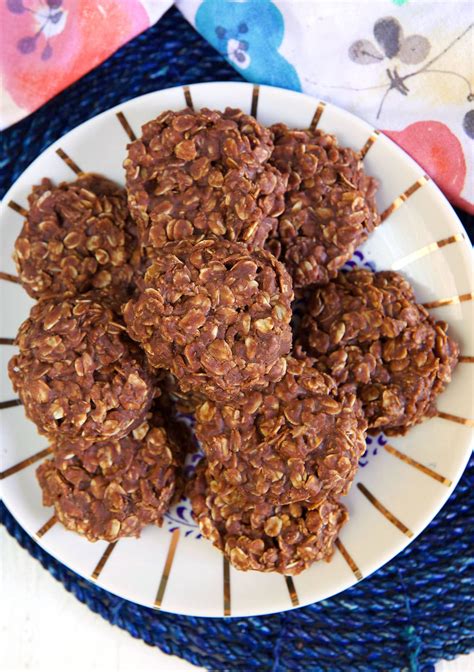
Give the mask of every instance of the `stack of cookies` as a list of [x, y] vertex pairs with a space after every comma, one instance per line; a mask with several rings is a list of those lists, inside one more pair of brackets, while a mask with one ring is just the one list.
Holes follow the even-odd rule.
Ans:
[[[45, 505], [53, 505], [61, 523], [91, 540], [137, 536], [146, 524], [161, 524], [168, 507], [186, 490], [202, 534], [216, 545], [236, 568], [297, 574], [319, 559], [330, 560], [339, 531], [349, 517], [341, 498], [348, 492], [365, 449], [366, 432], [402, 433], [435, 413], [435, 398], [449, 382], [459, 353], [443, 322], [435, 322], [416, 300], [410, 284], [398, 273], [340, 269], [380, 223], [375, 201], [377, 181], [365, 174], [359, 153], [339, 146], [336, 138], [317, 130], [293, 130], [280, 123], [268, 129], [238, 109], [165, 112], [142, 127], [142, 136], [127, 147], [125, 190], [97, 175], [82, 175], [74, 182], [55, 186], [47, 179], [31, 192], [29, 213], [15, 247], [15, 260], [23, 287], [37, 302], [16, 337], [19, 352], [10, 362], [10, 376], [29, 417], [50, 441], [53, 456], [37, 469]], [[204, 456], [193, 477], [185, 482], [182, 471], [186, 453], [194, 448], [193, 438], [176, 429], [182, 408], [190, 415]]]

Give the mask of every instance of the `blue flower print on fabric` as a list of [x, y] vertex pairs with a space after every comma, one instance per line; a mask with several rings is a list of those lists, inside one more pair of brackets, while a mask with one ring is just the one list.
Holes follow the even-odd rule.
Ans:
[[281, 11], [269, 0], [247, 0], [243, 1], [213, 0], [204, 0], [196, 14], [196, 28], [245, 78], [251, 81], [301, 91], [301, 84], [295, 68], [277, 51], [283, 40], [284, 30], [284, 23]]

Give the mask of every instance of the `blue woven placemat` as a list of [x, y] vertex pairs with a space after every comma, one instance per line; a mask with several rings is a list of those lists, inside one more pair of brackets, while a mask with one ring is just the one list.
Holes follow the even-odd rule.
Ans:
[[[40, 548], [24, 531], [4, 507], [0, 504], [0, 520], [23, 547], [75, 596], [110, 622], [149, 644], [211, 670], [250, 671], [358, 672], [381, 670], [388, 672], [407, 670], [429, 672], [440, 658], [450, 659], [474, 649], [474, 615], [472, 541], [473, 524], [472, 497], [474, 486], [474, 460], [448, 503], [424, 533], [393, 561], [367, 580], [338, 596], [312, 606], [277, 615], [241, 619], [206, 619], [172, 615], [141, 607], [112, 595], [76, 575]], [[76, 125], [116, 104], [149, 91], [198, 81], [239, 80], [239, 76], [187, 23], [176, 10], [170, 10], [160, 23], [121, 49], [105, 63], [51, 101], [37, 112], [3, 133], [1, 195], [41, 151]], [[459, 213], [469, 231], [473, 231], [472, 219]]]

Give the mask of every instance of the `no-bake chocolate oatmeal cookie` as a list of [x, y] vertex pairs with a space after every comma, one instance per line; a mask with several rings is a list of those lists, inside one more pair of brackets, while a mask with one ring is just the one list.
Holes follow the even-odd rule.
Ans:
[[312, 292], [306, 315], [302, 321], [299, 340], [305, 350], [317, 359], [317, 367], [331, 375], [342, 389], [355, 393], [361, 401], [371, 430], [382, 430], [387, 434], [404, 434], [413, 425], [435, 414], [435, 398], [448, 384], [460, 353], [457, 344], [448, 336], [446, 323], [434, 320], [423, 306], [417, 304], [412, 287], [400, 274], [388, 271], [374, 273], [367, 270], [356, 270], [349, 272], [340, 272], [336, 279]]
[[316, 498], [321, 495], [339, 496], [347, 493], [357, 470], [359, 460], [365, 449], [365, 432], [367, 424], [361, 413], [360, 405], [353, 393], [338, 399], [336, 384], [330, 377], [314, 368], [312, 360], [287, 357], [287, 371], [281, 381], [270, 385], [264, 391], [249, 393], [240, 401], [224, 404], [205, 402], [196, 409], [196, 432], [208, 461], [208, 472], [220, 483], [231, 485], [245, 493], [257, 496], [272, 504], [289, 504]]
[[196, 475], [188, 490], [196, 520], [204, 537], [211, 540], [239, 571], [254, 570], [266, 572], [278, 572], [288, 575], [298, 574], [317, 560], [330, 560], [334, 551], [334, 543], [342, 526], [349, 519], [345, 506], [322, 495], [309, 503], [297, 503], [284, 506], [274, 506], [264, 498], [246, 498], [241, 489], [214, 479], [206, 470], [206, 466], [203, 462], [198, 468]]
[[56, 187], [47, 179], [34, 189], [29, 198], [29, 210], [21, 232], [15, 243], [14, 257], [22, 286], [35, 299], [66, 295], [71, 296], [94, 289], [104, 291], [115, 303], [127, 300], [138, 255], [135, 224], [129, 215], [126, 192], [108, 179], [97, 175], [87, 174], [70, 183], [65, 182]]
[[156, 422], [156, 418], [150, 418], [137, 427], [127, 437], [90, 443], [81, 439], [65, 440], [61, 438], [52, 444], [54, 458], [46, 461], [37, 469], [37, 476], [43, 492], [43, 502], [45, 506], [54, 506], [57, 518], [66, 528], [86, 536], [89, 541], [104, 539], [110, 542], [125, 536], [139, 536], [144, 526], [151, 524], [161, 525], [163, 518], [175, 494], [177, 462], [173, 454], [173, 447], [163, 426]]
[[351, 149], [339, 146], [335, 137], [318, 130], [292, 130], [283, 124], [277, 124], [271, 127], [274, 134], [275, 147], [270, 162], [283, 173], [289, 173], [288, 191], [285, 196], [285, 209], [279, 220], [275, 233], [267, 242], [267, 247], [285, 264], [293, 279], [295, 289], [316, 283], [323, 284], [332, 278], [380, 222], [375, 201], [377, 181], [364, 172], [359, 155]]
[[155, 395], [159, 393], [147, 368], [142, 352], [128, 337], [113, 311], [93, 297], [82, 297], [51, 301], [43, 300], [34, 305], [28, 319], [21, 325], [16, 341], [20, 351], [9, 362], [9, 375], [30, 419], [35, 422], [40, 433], [53, 438], [60, 432], [62, 437], [80, 437], [91, 440], [122, 437], [143, 421]]
[[251, 246], [261, 246], [276, 223], [276, 217], [283, 212], [286, 177], [267, 162], [273, 148], [272, 133], [251, 117], [238, 110], [228, 108], [224, 113], [204, 109], [197, 113], [187, 109], [179, 112], [168, 111], [143, 126], [141, 138], [130, 144], [125, 164], [127, 189], [131, 212], [139, 227], [141, 241], [151, 255], [166, 242], [199, 237], [223, 237], [233, 241], [241, 241]]
[[250, 253], [243, 244], [212, 240], [197, 242], [185, 241], [168, 244], [156, 252], [156, 259], [145, 275], [145, 289], [124, 306], [124, 317], [130, 336], [141, 344], [152, 366], [171, 370], [183, 391], [194, 391], [213, 399], [232, 399], [249, 390], [264, 386], [282, 377], [285, 370], [285, 356], [291, 348], [291, 301], [293, 297], [290, 278], [282, 265], [269, 253], [259, 249]]

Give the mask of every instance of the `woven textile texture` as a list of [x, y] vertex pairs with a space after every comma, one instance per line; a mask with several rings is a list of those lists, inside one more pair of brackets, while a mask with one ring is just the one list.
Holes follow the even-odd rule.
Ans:
[[[272, 616], [232, 619], [209, 619], [178, 616], [141, 607], [112, 595], [77, 576], [41, 549], [22, 529], [2, 504], [0, 508], [1, 521], [12, 535], [58, 580], [81, 601], [110, 622], [149, 644], [211, 670], [277, 672], [301, 670], [307, 672], [431, 671], [436, 660], [453, 658], [474, 649], [474, 616], [472, 540], [473, 525], [472, 496], [474, 485], [474, 460], [447, 504], [427, 529], [400, 555], [370, 578], [342, 594], [315, 605]], [[230, 66], [189, 26], [176, 10], [170, 10], [159, 24], [129, 43], [101, 66], [70, 87], [31, 116], [7, 130], [3, 135], [1, 196], [35, 157], [52, 142], [77, 125], [109, 107], [149, 91], [192, 82], [240, 79]], [[472, 219], [460, 214], [471, 236], [473, 232]]]

